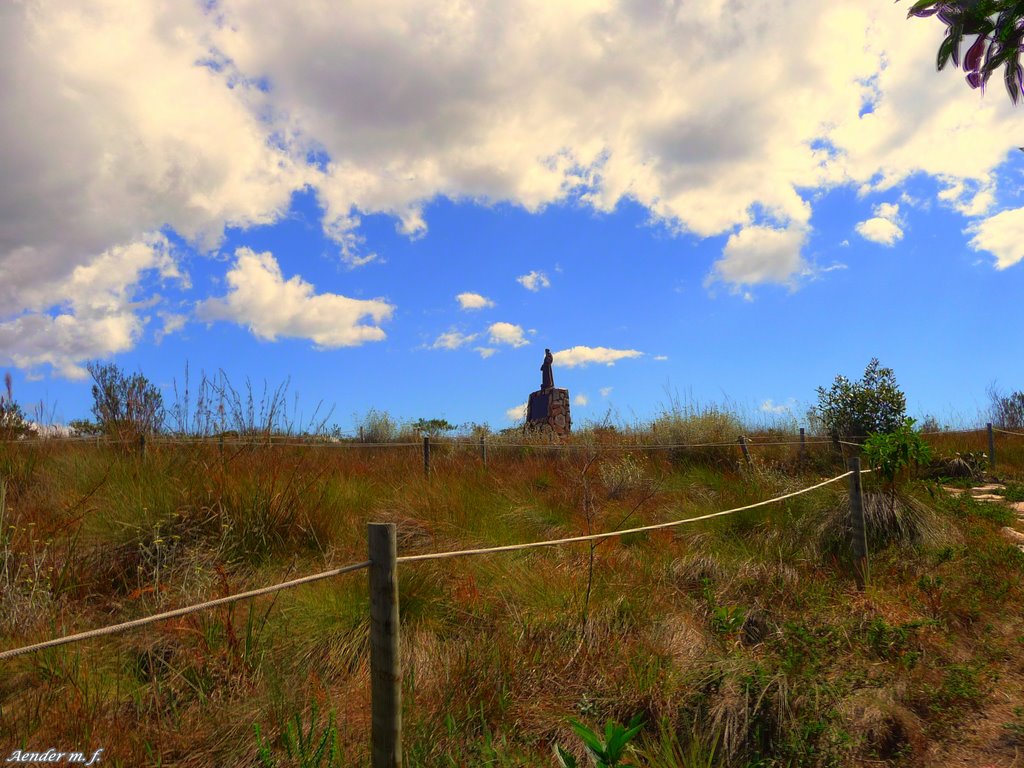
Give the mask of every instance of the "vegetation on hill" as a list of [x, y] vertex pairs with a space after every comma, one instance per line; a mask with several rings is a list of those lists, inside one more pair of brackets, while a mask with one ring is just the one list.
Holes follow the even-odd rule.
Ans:
[[[942, 469], [985, 448], [985, 432], [921, 435], [904, 422], [899, 431], [867, 443], [864, 460], [880, 470], [863, 477], [871, 564], [869, 586], [858, 592], [849, 555], [846, 480], [783, 502], [689, 525], [578, 545], [400, 565], [406, 765], [412, 766], [585, 764], [598, 753], [606, 764], [649, 766], [993, 765], [1024, 745], [1024, 716], [1013, 707], [1024, 699], [1024, 554], [998, 534], [1015, 520], [1009, 507], [942, 490]], [[489, 434], [486, 468], [475, 441], [438, 438], [427, 479], [416, 446], [374, 444], [399, 437], [385, 426], [366, 443], [153, 442], [144, 454], [100, 441], [0, 442], [0, 647], [7, 649], [365, 560], [367, 522], [396, 522], [400, 555], [525, 542], [700, 516], [788, 493], [842, 473], [854, 448], [812, 434], [803, 457], [794, 433], [752, 428], [725, 410], [673, 404], [649, 425], [591, 425], [560, 447]], [[103, 746], [106, 765], [366, 765], [369, 739], [368, 603], [365, 574], [356, 573], [147, 627], [0, 662], [0, 746], [24, 749], [63, 745], [87, 752]], [[1000, 436], [998, 472], [1011, 500], [1024, 485], [1024, 437]], [[394, 423], [390, 416], [371, 410], [364, 427]], [[735, 441], [744, 432], [749, 440], [749, 464]]]

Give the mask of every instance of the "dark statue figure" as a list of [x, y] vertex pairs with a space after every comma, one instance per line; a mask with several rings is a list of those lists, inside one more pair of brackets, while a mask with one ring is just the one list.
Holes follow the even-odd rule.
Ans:
[[540, 370], [542, 371], [542, 390], [550, 389], [554, 387], [552, 369], [553, 357], [550, 349], [546, 349], [543, 363]]

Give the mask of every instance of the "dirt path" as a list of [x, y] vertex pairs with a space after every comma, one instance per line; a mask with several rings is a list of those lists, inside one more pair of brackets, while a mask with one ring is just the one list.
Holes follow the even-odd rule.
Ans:
[[969, 493], [974, 500], [998, 504], [1008, 507], [1014, 511], [1017, 519], [1013, 526], [1004, 527], [1001, 532], [1005, 538], [1017, 544], [1018, 548], [1024, 551], [1024, 502], [1007, 502], [1001, 492], [1005, 492], [1006, 486], [1001, 483], [989, 483], [966, 489], [943, 486], [943, 490], [953, 494], [960, 494]]
[[[999, 678], [994, 683], [993, 692], [972, 723], [960, 729], [955, 741], [933, 744], [926, 757], [925, 765], [936, 768], [1024, 768], [1024, 692], [1024, 670], [1017, 667], [1013, 659], [1000, 664]], [[1024, 552], [1024, 502], [1009, 502], [998, 492], [1005, 491], [1005, 484], [989, 483], [969, 489], [943, 487], [947, 492], [959, 494], [969, 493], [975, 500], [1007, 506], [1015, 511], [1017, 519], [1013, 526], [1004, 527], [1001, 532]], [[1008, 616], [1006, 621], [1000, 628], [1001, 639], [1011, 645], [1015, 643], [1024, 646], [1024, 616]]]

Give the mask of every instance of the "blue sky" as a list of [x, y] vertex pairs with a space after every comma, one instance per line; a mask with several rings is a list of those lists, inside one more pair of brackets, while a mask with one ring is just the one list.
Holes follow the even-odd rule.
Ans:
[[0, 9], [0, 86], [7, 97], [0, 135], [0, 223], [0, 365], [13, 373], [15, 397], [29, 410], [39, 400], [58, 422], [87, 415], [91, 399], [84, 363], [103, 359], [148, 376], [170, 397], [173, 380], [222, 369], [236, 386], [285, 380], [306, 414], [320, 402], [343, 430], [371, 407], [404, 419], [441, 417], [503, 428], [538, 383], [545, 346], [555, 352], [555, 384], [571, 389], [574, 421], [649, 419], [672, 399], [734, 405], [750, 418], [803, 417], [816, 389], [840, 374], [858, 377], [872, 356], [894, 369], [912, 414], [959, 425], [977, 422], [990, 384], [1020, 390], [1024, 373], [1017, 319], [1024, 254], [1022, 122], [1002, 90], [970, 91], [959, 74], [933, 71], [943, 27], [933, 20], [910, 20], [892, 3], [792, 2], [770, 12], [731, 4], [583, 3], [560, 9], [518, 1], [474, 8], [437, 5], [426, 22], [419, 4], [395, 1], [374, 13], [236, 2], [162, 8], [106, 0], [88, 9], [34, 2]]

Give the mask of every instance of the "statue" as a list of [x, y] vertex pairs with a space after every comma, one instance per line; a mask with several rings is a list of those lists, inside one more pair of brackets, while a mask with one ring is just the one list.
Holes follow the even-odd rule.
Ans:
[[552, 369], [553, 357], [550, 349], [545, 349], [545, 355], [543, 363], [540, 370], [542, 371], [542, 390], [550, 389], [554, 387]]

